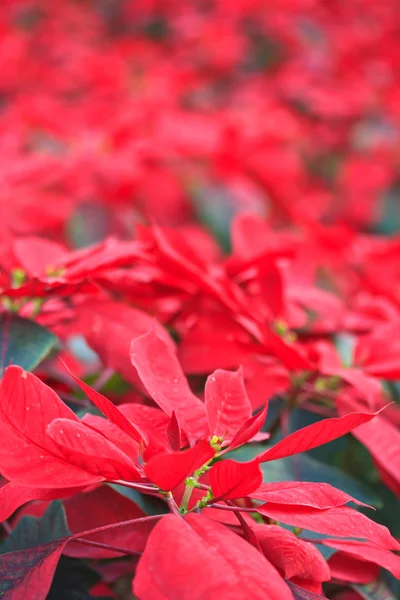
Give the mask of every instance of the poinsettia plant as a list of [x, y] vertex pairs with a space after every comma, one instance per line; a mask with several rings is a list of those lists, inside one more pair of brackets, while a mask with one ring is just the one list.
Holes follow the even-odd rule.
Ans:
[[398, 152], [399, 131], [398, 3], [358, 0], [350, 3], [291, 0], [281, 3], [250, 0], [175, 3], [152, 0], [13, 0], [0, 6], [0, 151], [2, 159], [0, 198], [0, 597], [13, 600], [105, 598], [151, 600], [233, 599], [310, 600], [395, 600], [400, 597], [400, 308]]
[[[159, 408], [130, 403], [116, 406], [96, 390], [74, 376], [74, 380], [103, 416], [86, 413], [81, 419], [41, 380], [17, 366], [8, 366], [2, 379], [0, 391], [0, 415], [4, 442], [0, 450], [1, 471], [8, 481], [0, 490], [3, 501], [1, 515], [3, 521], [25, 504], [34, 500], [43, 502], [75, 496], [76, 510], [82, 497], [85, 506], [88, 495], [97, 501], [101, 500], [105, 484], [161, 499], [169, 513], [146, 517], [138, 507], [138, 516], [98, 528], [85, 528], [52, 541], [48, 549], [43, 544], [30, 550], [32, 557], [14, 576], [6, 575], [11, 561], [20, 562], [26, 549], [6, 553], [7, 560], [3, 564], [3, 591], [17, 597], [33, 593], [43, 596], [49, 589], [59, 557], [64, 548], [73, 548], [74, 556], [86, 556], [87, 546], [101, 549], [100, 557], [111, 555], [140, 556], [133, 582], [134, 593], [140, 598], [204, 598], [211, 593], [223, 593], [225, 597], [292, 598], [298, 588], [319, 594], [322, 582], [331, 579], [330, 567], [314, 544], [322, 544], [389, 570], [398, 574], [400, 543], [381, 525], [347, 505], [351, 502], [365, 507], [363, 502], [328, 484], [298, 481], [263, 483], [262, 464], [297, 454], [334, 440], [371, 421], [377, 413], [354, 412], [337, 418], [325, 419], [295, 432], [243, 463], [229, 457], [230, 453], [249, 442], [268, 439], [268, 434], [261, 432], [267, 413], [266, 407], [253, 416], [241, 371], [216, 370], [206, 381], [203, 401], [191, 392], [172, 346], [158, 337], [154, 329], [132, 341], [131, 359], [141, 381]], [[303, 529], [325, 534], [323, 542], [303, 537]], [[114, 530], [125, 539], [124, 547], [114, 542]], [[278, 526], [278, 522], [295, 527], [292, 531]], [[102, 534], [102, 543], [92, 537], [97, 533]], [[83, 552], [76, 548], [84, 541]], [[243, 559], [247, 573], [243, 579]], [[29, 514], [30, 503], [23, 512]]]

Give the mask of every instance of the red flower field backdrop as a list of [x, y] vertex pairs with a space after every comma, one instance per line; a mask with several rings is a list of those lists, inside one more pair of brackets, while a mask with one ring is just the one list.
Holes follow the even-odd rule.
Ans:
[[5, 0], [0, 9], [0, 597], [6, 600], [399, 600], [400, 596], [400, 85], [400, 12], [396, 0], [43, 0]]

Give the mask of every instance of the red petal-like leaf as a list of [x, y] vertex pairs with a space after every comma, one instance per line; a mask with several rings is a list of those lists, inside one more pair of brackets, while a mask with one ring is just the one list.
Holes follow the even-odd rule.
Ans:
[[[165, 516], [152, 531], [145, 551], [138, 565], [133, 585], [134, 594], [143, 600], [201, 600], [208, 598], [225, 598], [231, 600], [293, 600], [292, 595], [286, 584], [272, 565], [250, 544], [220, 524], [212, 521], [201, 515], [189, 514], [185, 519], [172, 515]], [[243, 557], [247, 558], [244, 569]]]
[[[73, 534], [78, 534], [85, 531], [111, 524], [140, 518], [145, 516], [142, 510], [133, 502], [120, 494], [107, 485], [103, 485], [92, 491], [74, 496], [63, 501], [67, 517], [68, 527]], [[85, 536], [85, 539], [104, 544], [109, 544], [115, 547], [129, 548], [133, 552], [143, 552], [145, 547], [148, 536], [157, 521], [138, 522], [137, 526], [132, 525], [103, 531], [93, 535]], [[70, 541], [64, 550], [64, 554], [69, 556], [96, 559], [106, 559], [122, 555], [111, 550]]]
[[325, 510], [320, 510], [307, 507], [280, 505], [268, 503], [256, 509], [262, 514], [275, 520], [291, 525], [311, 530], [319, 533], [341, 537], [349, 537], [369, 540], [382, 548], [400, 550], [400, 543], [393, 538], [387, 528], [374, 522], [364, 515], [349, 507], [337, 507]]
[[[155, 407], [141, 404], [129, 403], [119, 405], [119, 409], [131, 423], [137, 424], [138, 428], [145, 433], [146, 437], [156, 439], [158, 444], [162, 446], [167, 450], [169, 447], [169, 442], [167, 434], [167, 428], [171, 418], [161, 410]], [[185, 444], [188, 445], [187, 439]]]
[[58, 446], [65, 459], [77, 466], [106, 480], [126, 480], [136, 481], [141, 479], [140, 473], [128, 456], [99, 433], [80, 422], [74, 422], [67, 419], [56, 419], [48, 426], [47, 430], [50, 437]]
[[212, 468], [209, 474], [209, 479], [212, 491], [216, 499], [234, 499], [246, 497], [259, 487], [262, 482], [262, 473], [258, 461], [253, 461], [241, 463], [229, 459], [216, 463]]
[[302, 579], [318, 581], [328, 581], [330, 577], [329, 567], [322, 555], [313, 544], [303, 541], [291, 532], [281, 527], [272, 525], [255, 525], [254, 530], [263, 553], [274, 566], [283, 574], [286, 579], [290, 579], [294, 577], [298, 577]]
[[230, 451], [243, 445], [249, 441], [259, 432], [265, 421], [268, 410], [268, 407], [266, 406], [258, 413], [243, 424], [232, 440], [229, 449]]
[[88, 413], [82, 418], [81, 422], [92, 429], [99, 433], [109, 441], [116, 446], [136, 464], [138, 463], [140, 445], [119, 428], [113, 423], [105, 418]]
[[64, 363], [64, 365], [72, 377], [82, 390], [99, 410], [116, 425], [130, 437], [139, 443], [143, 437], [143, 434], [131, 424], [128, 420], [111, 401], [75, 376]]
[[24, 599], [41, 600], [45, 599], [50, 588], [54, 573], [60, 557], [67, 540], [57, 540], [47, 544], [33, 548], [25, 549], [5, 554], [0, 557], [0, 595], [3, 600], [20, 600]]
[[191, 391], [176, 356], [167, 345], [157, 335], [154, 329], [146, 334], [133, 340], [131, 347], [131, 360], [138, 373], [143, 384], [155, 402], [159, 405], [161, 409], [170, 416], [174, 410], [181, 427], [190, 435], [192, 441], [199, 439], [208, 433], [208, 427], [205, 406]]
[[0, 447], [0, 471], [7, 479], [31, 486], [46, 488], [59, 488], [83, 486], [98, 482], [103, 479], [74, 466], [64, 459], [59, 448], [47, 434], [46, 429], [49, 423], [58, 418], [66, 419], [73, 423], [80, 423], [76, 416], [58, 397], [54, 391], [33, 375], [16, 366], [10, 366], [5, 372], [0, 385], [0, 425], [2, 440]]
[[174, 451], [179, 451], [181, 446], [181, 433], [179, 424], [174, 411], [173, 411], [169, 422], [167, 428], [167, 435], [171, 449]]
[[37, 488], [30, 486], [24, 486], [15, 482], [8, 482], [0, 488], [0, 522], [8, 519], [14, 512], [25, 504], [34, 500], [53, 500], [66, 497], [70, 495], [76, 494], [83, 488], [57, 488], [54, 490]]
[[147, 332], [151, 327], [155, 327], [158, 336], [173, 348], [174, 344], [166, 331], [152, 316], [145, 312], [132, 307], [124, 303], [108, 300], [102, 303], [97, 299], [89, 301], [82, 306], [77, 308], [77, 315], [81, 332], [85, 335], [88, 343], [99, 355], [103, 363], [120, 373], [125, 379], [134, 385], [138, 385], [139, 381], [129, 356], [131, 341]]
[[221, 437], [224, 437], [224, 441], [230, 441], [234, 435], [248, 420], [251, 416], [251, 404], [246, 392], [243, 376], [243, 370], [240, 368], [237, 372], [232, 372], [219, 369], [208, 377], [205, 388], [205, 401], [209, 425], [211, 434]]
[[331, 572], [331, 577], [336, 580], [353, 583], [363, 584], [367, 584], [378, 578], [380, 568], [373, 563], [357, 558], [349, 554], [338, 551], [329, 560], [329, 565]]
[[164, 453], [158, 454], [149, 460], [144, 469], [146, 476], [161, 489], [167, 491], [173, 490], [197, 469], [213, 458], [215, 452], [208, 442], [201, 440], [193, 447], [182, 452]]
[[400, 579], [400, 556], [379, 547], [373, 544], [365, 542], [360, 542], [345, 540], [323, 540], [323, 544], [338, 550], [376, 564], [390, 571], [395, 577]]
[[325, 419], [301, 429], [290, 435], [262, 454], [258, 457], [259, 462], [264, 462], [279, 459], [306, 451], [332, 441], [348, 433], [363, 424], [374, 418], [380, 411], [371, 414], [358, 412], [349, 414], [338, 418]]
[[263, 501], [278, 504], [307, 506], [323, 510], [344, 505], [351, 501], [364, 506], [366, 505], [343, 492], [326, 483], [300, 482], [281, 482], [277, 483], [264, 483], [260, 487], [251, 494], [252, 498]]
[[21, 268], [31, 276], [36, 276], [48, 277], [47, 271], [50, 267], [55, 268], [60, 261], [68, 256], [68, 252], [66, 248], [56, 242], [43, 238], [32, 236], [16, 239], [13, 244], [13, 251], [20, 264]]
[[380, 381], [376, 378], [368, 375], [357, 369], [348, 368], [344, 369], [337, 369], [329, 374], [340, 377], [356, 389], [367, 402], [368, 407], [372, 410], [377, 406], [376, 401], [380, 396], [382, 392], [382, 387]]
[[379, 326], [370, 333], [359, 338], [354, 349], [354, 358], [355, 364], [362, 365], [363, 369], [369, 374], [381, 379], [398, 380], [400, 376], [400, 344], [399, 335], [400, 329], [397, 324], [391, 323]]

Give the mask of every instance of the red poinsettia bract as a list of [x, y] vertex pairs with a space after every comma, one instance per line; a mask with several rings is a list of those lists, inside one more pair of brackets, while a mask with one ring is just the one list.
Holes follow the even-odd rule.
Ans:
[[[274, 524], [278, 522], [328, 535], [334, 544], [338, 538], [356, 538], [360, 540], [347, 548], [348, 553], [368, 556], [371, 562], [392, 564], [396, 560], [391, 551], [400, 549], [400, 545], [386, 529], [346, 504], [359, 501], [330, 485], [303, 482], [263, 483], [262, 464], [311, 449], [338, 438], [373, 419], [374, 413], [354, 412], [338, 418], [326, 419], [299, 430], [266, 449], [249, 462], [238, 462], [228, 453], [249, 441], [268, 437], [261, 431], [266, 415], [266, 408], [253, 417], [241, 370], [234, 372], [219, 370], [208, 377], [202, 401], [191, 391], [171, 345], [164, 342], [153, 329], [132, 342], [131, 359], [143, 384], [160, 409], [152, 409], [142, 404], [123, 404], [117, 407], [93, 388], [74, 378], [104, 417], [87, 414], [81, 420], [61, 401], [54, 391], [33, 375], [16, 366], [8, 367], [0, 386], [0, 418], [4, 442], [0, 449], [0, 469], [8, 481], [0, 491], [6, 500], [1, 511], [2, 520], [31, 499], [45, 500], [63, 497], [106, 483], [118, 484], [163, 499], [171, 514], [161, 517], [149, 536], [134, 579], [134, 592], [142, 599], [167, 598], [205, 598], [208, 594], [220, 592], [224, 598], [253, 598], [292, 599], [291, 591], [281, 576], [318, 591], [322, 581], [329, 579], [329, 568], [311, 543]], [[286, 562], [284, 547], [298, 555], [297, 568]], [[312, 570], [308, 561], [325, 566]], [[246, 554], [246, 570], [243, 576], [242, 556]], [[277, 543], [281, 551], [272, 551]]]

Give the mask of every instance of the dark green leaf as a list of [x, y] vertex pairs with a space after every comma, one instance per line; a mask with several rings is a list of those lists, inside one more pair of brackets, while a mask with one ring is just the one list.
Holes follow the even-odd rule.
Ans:
[[68, 227], [67, 234], [71, 245], [77, 248], [82, 248], [103, 241], [110, 233], [110, 211], [105, 205], [88, 201], [79, 205], [75, 213], [68, 223]]
[[51, 503], [44, 515], [40, 518], [28, 516], [22, 517], [12, 532], [0, 546], [0, 554], [2, 554], [49, 544], [54, 541], [71, 535], [68, 529], [66, 519], [64, 508], [60, 500]]
[[390, 573], [387, 571], [383, 571], [382, 573], [382, 577], [387, 586], [388, 586], [395, 597], [396, 598], [400, 598], [400, 580], [396, 578]]
[[89, 594], [89, 589], [100, 580], [99, 575], [79, 560], [62, 556], [57, 566], [49, 593], [46, 600], [100, 600], [96, 598]]
[[382, 502], [382, 507], [378, 510], [374, 516], [374, 520], [379, 522], [388, 527], [395, 538], [400, 538], [400, 520], [398, 516], [399, 514], [399, 501], [393, 492], [387, 488], [384, 484], [380, 482], [373, 487], [374, 492], [379, 496]]
[[223, 249], [228, 253], [230, 249], [230, 233], [231, 223], [235, 212], [234, 207], [234, 203], [230, 197], [228, 191], [222, 186], [211, 186], [204, 188], [197, 187], [195, 190], [192, 190], [191, 199], [197, 217], [202, 224], [210, 230], [217, 239]]
[[390, 590], [383, 581], [377, 581], [369, 584], [363, 585], [352, 585], [353, 589], [359, 593], [364, 600], [398, 600], [398, 597], [393, 595]]
[[50, 331], [34, 322], [11, 313], [5, 313], [0, 316], [0, 376], [6, 367], [12, 364], [20, 366], [26, 370], [31, 371], [44, 359], [55, 346], [58, 340]]
[[143, 510], [146, 514], [150, 516], [169, 513], [164, 501], [156, 497], [145, 495], [140, 493], [136, 490], [115, 484], [109, 484], [114, 490], [132, 501]]
[[319, 595], [304, 589], [288, 581], [287, 582], [293, 594], [294, 600], [329, 600], [325, 596]]

